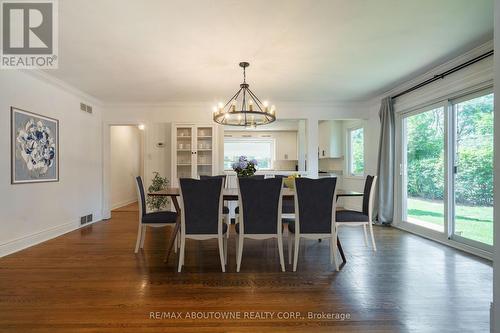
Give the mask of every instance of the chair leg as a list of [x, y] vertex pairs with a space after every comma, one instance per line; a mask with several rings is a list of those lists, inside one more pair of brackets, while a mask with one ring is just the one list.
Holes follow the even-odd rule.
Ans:
[[283, 239], [282, 234], [278, 234], [278, 248], [280, 260], [280, 264], [281, 266], [282, 272], [285, 272], [284, 256], [283, 251]]
[[367, 233], [366, 224], [363, 224], [364, 238], [365, 247], [366, 246], [368, 246], [368, 240]]
[[230, 219], [228, 214], [224, 214], [226, 215], [223, 215], [223, 219], [227, 226], [227, 231], [226, 236], [228, 240], [230, 236]]
[[374, 237], [372, 224], [370, 221], [369, 226], [371, 238], [373, 249], [373, 251], [377, 251]]
[[289, 230], [288, 233], [288, 262], [291, 266], [292, 262], [292, 252], [293, 238], [294, 234], [292, 234]]
[[239, 237], [237, 253], [237, 272], [241, 271], [240, 270], [240, 269], [242, 258], [243, 245], [244, 237], [240, 236], [242, 235], [240, 233]]
[[224, 262], [226, 266], [227, 264], [227, 260], [228, 246], [227, 248], [228, 241], [228, 237], [224, 237]]
[[337, 252], [338, 251], [337, 244], [338, 231], [337, 227], [335, 227], [334, 232], [331, 239], [330, 240], [331, 254], [333, 258], [334, 264], [335, 262], [336, 271], [339, 271], [339, 266]]
[[179, 243], [178, 239], [178, 235], [176, 235], [174, 242], [174, 253], [177, 253], [178, 247], [178, 243]]
[[183, 264], [184, 264], [185, 248], [185, 236], [183, 235], [181, 235], [181, 244], [179, 258], [178, 268], [178, 272], [181, 272]]
[[295, 233], [295, 239], [294, 256], [293, 270], [295, 273], [297, 266], [298, 258], [300, 238], [297, 233], [296, 235]]
[[142, 224], [143, 223], [139, 222], [137, 238], [136, 243], [135, 249], [134, 253], [138, 253], [138, 252], [140, 245], [142, 237]]
[[224, 239], [228, 239], [222, 235], [221, 235], [218, 237], [218, 241], [219, 253], [220, 259], [222, 272], [225, 272], [225, 268], [224, 249]]
[[[334, 260], [334, 251], [332, 242], [330, 240], [329, 250], [330, 248], [330, 264], [333, 264]], [[332, 238], [333, 240], [333, 235]]]
[[145, 225], [142, 229], [141, 241], [140, 248], [142, 249], [144, 248], [144, 244], [146, 235], [146, 228]]

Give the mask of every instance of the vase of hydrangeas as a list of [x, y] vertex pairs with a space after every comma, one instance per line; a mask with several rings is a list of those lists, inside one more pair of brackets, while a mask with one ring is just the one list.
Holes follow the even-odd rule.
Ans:
[[256, 160], [254, 159], [249, 160], [246, 156], [240, 156], [238, 160], [232, 164], [232, 169], [236, 172], [238, 177], [249, 177], [254, 175], [256, 171], [256, 168], [258, 164]]

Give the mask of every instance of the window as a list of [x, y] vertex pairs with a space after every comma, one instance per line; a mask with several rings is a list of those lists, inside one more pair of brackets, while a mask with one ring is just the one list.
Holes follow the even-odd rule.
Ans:
[[489, 251], [492, 249], [493, 239], [493, 119], [493, 94], [489, 91], [483, 91], [455, 99], [445, 100], [427, 108], [410, 112], [402, 115], [401, 129], [402, 149], [401, 153], [402, 217], [403, 222], [440, 233], [449, 239]]
[[404, 137], [403, 147], [404, 183], [404, 221], [437, 231], [444, 232], [444, 190], [445, 186], [444, 163], [445, 152], [444, 147], [445, 140], [444, 127], [444, 107], [420, 110], [403, 119]]
[[224, 143], [224, 170], [232, 170], [231, 164], [239, 159], [239, 157], [243, 155], [250, 159], [256, 159], [258, 163], [257, 169], [263, 170], [272, 168], [275, 152], [275, 145], [273, 139], [240, 138], [225, 138]]
[[361, 127], [348, 130], [348, 172], [350, 176], [364, 176], [364, 129]]

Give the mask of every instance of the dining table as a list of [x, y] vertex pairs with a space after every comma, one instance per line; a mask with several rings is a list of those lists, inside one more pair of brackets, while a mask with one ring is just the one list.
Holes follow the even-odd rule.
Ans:
[[[148, 193], [148, 196], [170, 197], [177, 213], [177, 217], [173, 232], [171, 234], [164, 262], [167, 262], [175, 242], [176, 236], [180, 229], [181, 219], [181, 209], [177, 198], [180, 196], [180, 187], [167, 187], [166, 189]], [[222, 193], [224, 201], [238, 201], [239, 197], [239, 193], [238, 188], [223, 188]], [[362, 197], [364, 193], [355, 191], [341, 189], [336, 189], [336, 201], [341, 197]], [[291, 188], [285, 187], [282, 190], [282, 194], [283, 200], [294, 200], [295, 194], [295, 190]], [[339, 238], [337, 236], [337, 245], [343, 262], [342, 266], [347, 263], [347, 261]]]

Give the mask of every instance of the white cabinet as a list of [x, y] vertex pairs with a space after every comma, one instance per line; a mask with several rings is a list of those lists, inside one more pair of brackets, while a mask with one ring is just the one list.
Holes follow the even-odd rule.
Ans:
[[276, 153], [275, 160], [298, 160], [297, 145], [298, 145], [297, 138], [297, 132], [278, 132], [274, 135], [275, 139], [275, 145], [276, 143], [275, 152]]
[[319, 154], [318, 158], [343, 158], [342, 139], [342, 122], [338, 121], [320, 121], [318, 130], [319, 132]]
[[212, 125], [175, 124], [174, 123], [172, 133], [172, 186], [178, 186], [178, 178], [199, 178], [200, 175], [214, 175], [216, 168], [217, 156], [216, 158], [217, 144], [216, 128]]

